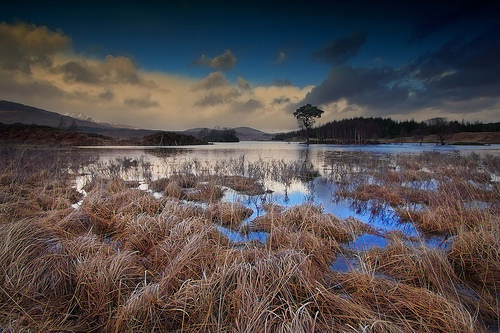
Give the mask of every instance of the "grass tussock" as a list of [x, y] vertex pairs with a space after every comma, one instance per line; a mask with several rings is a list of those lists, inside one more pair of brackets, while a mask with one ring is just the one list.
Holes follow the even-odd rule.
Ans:
[[225, 202], [221, 202], [211, 205], [208, 209], [208, 213], [210, 217], [214, 222], [231, 228], [235, 228], [239, 226], [242, 221], [249, 217], [253, 214], [253, 210], [243, 205], [238, 203]]
[[285, 210], [271, 208], [267, 214], [257, 218], [253, 222], [253, 229], [259, 231], [261, 230], [272, 233], [274, 228], [281, 227], [285, 228], [293, 232], [307, 232], [324, 239], [331, 239], [337, 242], [345, 242], [351, 240], [354, 236], [351, 232], [353, 225], [347, 220], [341, 220], [330, 214], [322, 214], [321, 207], [309, 204], [299, 205]]
[[[458, 302], [424, 288], [415, 287], [407, 284], [394, 282], [387, 279], [377, 278], [370, 274], [354, 272], [340, 278], [340, 284], [343, 290], [350, 295], [355, 302], [365, 309], [373, 312], [377, 319], [373, 326], [373, 331], [378, 331], [376, 323], [381, 322], [391, 323], [390, 331], [407, 332], [485, 332], [484, 328], [477, 324], [465, 307]], [[395, 331], [393, 324], [397, 327]]]
[[167, 197], [174, 199], [178, 199], [194, 201], [199, 201], [211, 203], [219, 201], [224, 196], [224, 191], [221, 185], [217, 182], [217, 178], [213, 178], [209, 181], [205, 181], [205, 178], [193, 176], [186, 177], [186, 178], [177, 175], [172, 177], [159, 179], [150, 183], [149, 188], [154, 191], [163, 193]]

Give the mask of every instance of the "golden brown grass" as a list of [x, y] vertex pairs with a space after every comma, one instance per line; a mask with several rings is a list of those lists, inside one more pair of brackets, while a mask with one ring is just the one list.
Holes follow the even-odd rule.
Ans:
[[241, 222], [247, 218], [252, 215], [253, 211], [245, 206], [239, 203], [223, 202], [212, 204], [208, 209], [208, 213], [211, 220], [217, 223], [233, 228], [239, 226]]
[[[423, 244], [410, 243], [399, 233], [389, 233], [390, 244], [384, 249], [375, 249], [359, 254], [363, 263], [360, 269], [345, 273], [334, 272], [329, 268], [338, 253], [345, 251], [342, 244], [363, 233], [376, 233], [370, 226], [354, 219], [341, 220], [314, 205], [306, 204], [286, 209], [271, 203], [264, 206], [266, 213], [251, 224], [251, 229], [269, 232], [266, 245], [253, 242], [234, 244], [219, 232], [215, 222], [235, 229], [252, 212], [240, 204], [220, 202], [224, 186], [249, 193], [256, 189], [256, 179], [230, 176], [206, 177], [177, 173], [149, 187], [166, 194], [160, 200], [150, 193], [133, 188], [116, 175], [94, 178], [80, 207], [76, 210], [69, 205], [80, 198], [71, 188], [69, 177], [51, 167], [43, 171], [42, 156], [35, 155], [22, 169], [13, 157], [0, 174], [0, 329], [13, 332], [200, 332], [487, 332], [487, 325], [498, 326], [500, 268], [499, 219], [494, 204], [498, 202], [498, 186], [479, 186], [487, 178], [477, 173], [471, 186], [442, 186], [424, 202], [426, 208], [423, 212], [429, 230], [453, 234], [447, 250], [429, 248]], [[425, 155], [422, 161], [400, 158], [404, 175], [391, 174], [387, 177], [394, 188], [410, 180], [420, 181], [442, 166], [433, 155]], [[460, 202], [463, 198], [488, 201], [491, 208], [474, 210]], [[364, 171], [372, 169], [390, 170], [372, 159], [360, 158]], [[453, 173], [447, 169], [446, 176], [432, 175], [444, 184], [449, 184], [451, 176], [469, 174], [465, 172]], [[471, 170], [476, 164], [453, 157], [455, 164], [464, 170]], [[275, 169], [292, 174], [298, 166], [277, 165]], [[423, 165], [432, 170], [419, 173]], [[416, 212], [410, 211], [411, 216], [417, 223]], [[409, 199], [396, 190], [404, 202]], [[204, 201], [204, 206], [192, 201]]]

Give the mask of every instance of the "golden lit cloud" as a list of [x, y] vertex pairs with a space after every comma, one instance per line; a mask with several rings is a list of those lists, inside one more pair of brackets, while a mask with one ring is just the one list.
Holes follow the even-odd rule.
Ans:
[[[240, 76], [235, 83], [230, 82], [222, 72], [213, 72], [200, 80], [166, 73], [144, 71], [130, 57], [109, 55], [102, 59], [76, 54], [72, 51], [70, 38], [60, 32], [23, 23], [12, 25], [1, 23], [0, 36], [7, 41], [12, 51], [0, 53], [0, 98], [38, 107], [61, 113], [72, 112], [83, 113], [99, 121], [125, 124], [143, 128], [170, 130], [182, 130], [195, 127], [206, 127], [223, 126], [227, 127], [248, 126], [268, 130], [282, 130], [295, 128], [295, 120], [287, 108], [290, 103], [299, 103], [313, 87], [298, 88], [291, 84], [274, 86], [254, 86]], [[231, 64], [232, 53], [228, 52], [211, 60], [215, 67], [223, 67], [224, 60]], [[283, 103], [276, 103], [278, 99]]]
[[55, 54], [67, 50], [70, 45], [70, 38], [61, 33], [52, 31], [43, 26], [39, 27], [25, 23], [18, 23], [14, 25], [10, 25], [4, 22], [0, 22], [0, 69], [15, 71], [20, 71], [24, 73], [30, 73], [32, 65], [40, 65], [48, 67], [52, 66], [52, 59]]

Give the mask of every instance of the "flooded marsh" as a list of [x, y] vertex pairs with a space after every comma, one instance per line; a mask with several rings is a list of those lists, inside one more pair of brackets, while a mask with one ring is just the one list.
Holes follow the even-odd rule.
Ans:
[[500, 307], [500, 147], [492, 146], [478, 149], [411, 145], [351, 146], [309, 146], [264, 142], [177, 148], [84, 148], [65, 150], [34, 150], [20, 147], [2, 148], [0, 184], [0, 234], [3, 240], [0, 250], [0, 327], [7, 331], [181, 332], [208, 331], [367, 332], [498, 332]]

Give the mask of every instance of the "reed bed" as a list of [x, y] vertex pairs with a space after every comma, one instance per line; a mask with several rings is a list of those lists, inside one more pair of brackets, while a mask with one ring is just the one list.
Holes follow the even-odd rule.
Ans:
[[[191, 163], [154, 182], [149, 182], [149, 188], [165, 194], [159, 197], [122, 178], [122, 170], [147, 175], [148, 163], [126, 159], [103, 166], [107, 171], [93, 172], [85, 189], [86, 195], [78, 206], [70, 206], [82, 198], [73, 190], [72, 175], [78, 172], [64, 156], [50, 162], [33, 152], [5, 150], [0, 153], [8, 157], [0, 174], [0, 330], [11, 332], [39, 331], [56, 332], [349, 332], [485, 332], [499, 325], [500, 237], [497, 186], [480, 172], [495, 170], [494, 158], [469, 162], [453, 154], [449, 158], [461, 172], [444, 171], [441, 155], [399, 156], [395, 159], [348, 154], [345, 161], [358, 167], [346, 178], [353, 181], [341, 189], [350, 193], [370, 182], [383, 191], [409, 187], [408, 182], [439, 183], [432, 191], [412, 187], [428, 194], [420, 211], [402, 207], [411, 200], [396, 190], [403, 203], [392, 203], [406, 212], [418, 227], [449, 236], [445, 249], [430, 248], [395, 231], [385, 236], [391, 241], [387, 247], [354, 254], [362, 260], [361, 268], [343, 273], [332, 271], [331, 265], [338, 254], [346, 252], [345, 243], [365, 233], [379, 234], [368, 225], [352, 218], [340, 220], [312, 203], [286, 208], [270, 203], [264, 204], [265, 213], [247, 225], [247, 232], [264, 231], [269, 234], [266, 243], [252, 242], [236, 244], [219, 232], [218, 224], [237, 230], [252, 213], [250, 209], [236, 202], [220, 202], [226, 187], [248, 195], [263, 194], [265, 177], [290, 181], [294, 172], [302, 182], [319, 174], [306, 163], [279, 163], [266, 170], [242, 158], [219, 162], [215, 169], [198, 161], [195, 171]], [[486, 208], [478, 209], [462, 203], [465, 197], [468, 202], [487, 202]], [[346, 165], [330, 164], [330, 171], [349, 172]], [[459, 178], [470, 174], [477, 169], [474, 179], [458, 182]], [[390, 201], [382, 195], [373, 195], [370, 200]], [[282, 174], [270, 176], [271, 168]]]

